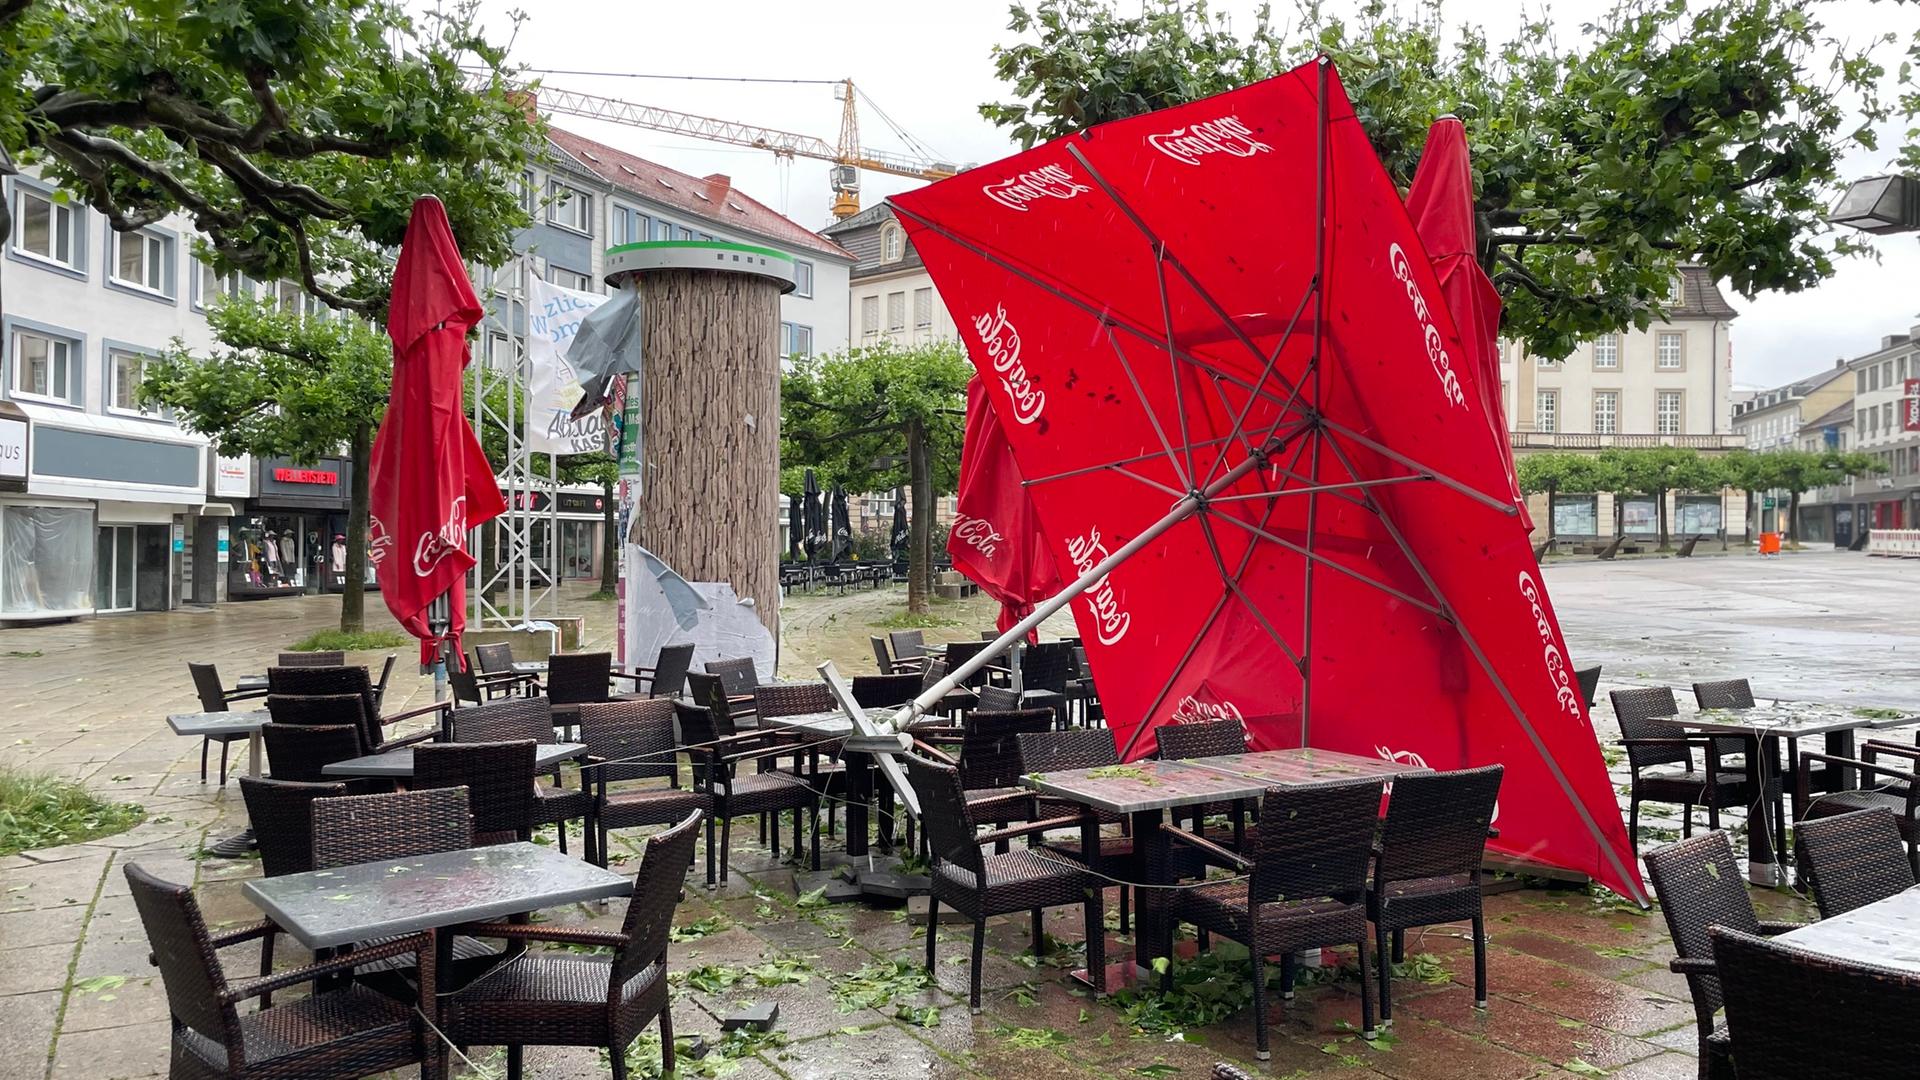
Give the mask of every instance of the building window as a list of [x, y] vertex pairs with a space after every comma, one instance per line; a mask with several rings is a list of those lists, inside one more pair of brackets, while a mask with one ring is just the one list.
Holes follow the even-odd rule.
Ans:
[[879, 296], [866, 296], [861, 299], [861, 328], [863, 336], [870, 337], [878, 333], [879, 325]]
[[795, 288], [794, 293], [797, 297], [810, 298], [814, 295], [814, 265], [810, 262], [803, 260], [795, 260]]
[[13, 332], [11, 346], [11, 389], [14, 396], [40, 398], [72, 405], [80, 404], [80, 388], [74, 364], [74, 342], [21, 328]]
[[1596, 391], [1593, 400], [1593, 430], [1595, 434], [1609, 435], [1617, 433], [1618, 407], [1618, 391]]
[[552, 284], [577, 291], [594, 292], [592, 279], [586, 274], [557, 266], [549, 265], [548, 279]]
[[1657, 339], [1656, 367], [1660, 370], [1678, 370], [1682, 368], [1682, 334], [1678, 332], [1660, 332]]
[[17, 251], [78, 269], [74, 208], [53, 200], [49, 195], [23, 187], [16, 187], [15, 215], [17, 224], [14, 246]]
[[144, 375], [144, 368], [152, 358], [147, 354], [129, 349], [109, 347], [106, 352], [110, 408], [115, 411], [157, 416], [159, 411], [142, 407], [137, 398], [137, 392]]
[[788, 357], [799, 356], [804, 357], [813, 355], [811, 327], [784, 321], [781, 325], [781, 355]]
[[1876, 364], [1868, 369], [1868, 382], [1867, 389], [1870, 391], [1878, 391], [1881, 387], [1880, 372], [1879, 368]]
[[1867, 372], [1863, 369], [1856, 371], [1856, 393], [1864, 393], [1868, 390]]
[[673, 231], [674, 227], [670, 222], [655, 218], [652, 223], [652, 239], [657, 242], [670, 241], [673, 237]]
[[1593, 340], [1593, 367], [1598, 370], [1611, 370], [1619, 368], [1619, 334], [1603, 334]]
[[1677, 306], [1685, 303], [1685, 290], [1684, 277], [1676, 274], [1670, 281], [1666, 298], [1666, 303], [1670, 306]]
[[556, 180], [550, 180], [549, 185], [549, 201], [547, 211], [547, 219], [549, 223], [578, 232], [591, 233], [591, 195]]
[[272, 296], [276, 305], [281, 312], [311, 318], [325, 318], [326, 310], [324, 304], [306, 291], [300, 283], [289, 281], [280, 281], [275, 286]]
[[651, 222], [649, 218], [635, 209], [615, 203], [610, 206], [610, 245], [614, 246], [645, 241], [649, 239]]
[[1559, 362], [1551, 358], [1544, 356], [1538, 356], [1536, 359], [1536, 366], [1540, 368], [1552, 368]]
[[928, 329], [932, 326], [933, 316], [932, 288], [919, 288], [914, 291], [914, 324], [917, 329]]
[[1881, 405], [1881, 427], [1891, 434], [1896, 430], [1895, 403], [1890, 401]]
[[1540, 432], [1551, 433], [1557, 431], [1557, 392], [1549, 390], [1536, 391], [1535, 420], [1535, 429]]
[[524, 171], [520, 180], [519, 195], [520, 205], [522, 210], [532, 214], [534, 201], [534, 192], [536, 188], [534, 174], [530, 171]]
[[112, 279], [121, 284], [165, 295], [167, 282], [166, 268], [168, 243], [166, 239], [146, 232], [114, 233], [115, 256], [111, 264]]
[[696, 238], [693, 230], [683, 226], [676, 226], [675, 231], [675, 239], [682, 241], [690, 241]]
[[899, 331], [905, 329], [906, 305], [906, 295], [903, 291], [889, 293], [886, 300], [887, 310], [887, 328], [890, 332]]
[[1657, 433], [1664, 435], [1681, 435], [1683, 426], [1682, 411], [1682, 393], [1677, 391], [1660, 391], [1657, 400]]
[[881, 229], [881, 262], [897, 262], [904, 257], [904, 233], [897, 224], [890, 222]]
[[196, 260], [197, 288], [194, 304], [197, 309], [204, 310], [219, 299], [231, 300], [243, 298], [248, 294], [246, 278], [236, 271], [221, 275], [209, 264]]

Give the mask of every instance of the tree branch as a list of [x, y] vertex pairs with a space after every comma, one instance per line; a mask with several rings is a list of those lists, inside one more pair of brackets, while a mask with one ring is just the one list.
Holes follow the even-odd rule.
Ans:
[[787, 432], [787, 437], [806, 443], [813, 444], [836, 441], [868, 434], [895, 433], [903, 431], [903, 425], [896, 423], [843, 430], [822, 436], [809, 435], [803, 432]]

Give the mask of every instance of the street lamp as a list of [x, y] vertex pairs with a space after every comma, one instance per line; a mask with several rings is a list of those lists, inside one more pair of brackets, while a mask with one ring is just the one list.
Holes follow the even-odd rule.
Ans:
[[1874, 234], [1884, 235], [1920, 230], [1920, 181], [1908, 176], [1888, 175], [1864, 179], [1851, 184], [1826, 217], [1831, 222]]

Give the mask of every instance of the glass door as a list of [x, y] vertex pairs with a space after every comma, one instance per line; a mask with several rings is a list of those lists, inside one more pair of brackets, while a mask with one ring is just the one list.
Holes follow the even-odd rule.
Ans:
[[100, 526], [97, 531], [95, 574], [95, 601], [97, 611], [132, 611], [135, 603], [135, 532], [133, 526]]
[[561, 525], [562, 533], [562, 571], [565, 577], [584, 579], [594, 577], [594, 543], [595, 523], [584, 521], [563, 521]]

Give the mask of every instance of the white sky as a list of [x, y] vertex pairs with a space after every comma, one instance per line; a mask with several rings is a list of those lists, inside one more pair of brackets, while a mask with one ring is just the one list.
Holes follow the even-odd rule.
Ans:
[[[1005, 0], [839, 0], [834, 4], [723, 0], [686, 4], [487, 0], [485, 11], [500, 30], [508, 8], [524, 6], [534, 12], [514, 43], [513, 58], [532, 67], [657, 74], [809, 79], [849, 78], [906, 130], [943, 158], [961, 164], [994, 160], [1018, 148], [977, 113], [977, 104], [1007, 97], [991, 69], [990, 47], [1011, 41]], [[1920, 323], [1920, 242], [1912, 234], [1880, 239], [1881, 260], [1845, 260], [1834, 278], [1807, 293], [1728, 297], [1742, 313], [1734, 328], [1735, 379], [1739, 385], [1773, 386], [1875, 347], [1882, 336]], [[805, 160], [783, 165], [767, 153], [572, 117], [558, 117], [558, 125], [697, 176], [723, 171], [742, 189], [811, 228], [829, 223], [827, 163]], [[832, 144], [839, 132], [840, 108], [830, 87], [551, 75], [549, 85], [817, 136]], [[1920, 28], [1920, 5], [1845, 0], [1825, 15], [1830, 33], [1858, 38], [1889, 29], [1909, 41]], [[1606, 9], [1602, 0], [1558, 0], [1552, 11], [1563, 40], [1578, 36], [1578, 23]], [[1518, 0], [1480, 0], [1469, 8], [1498, 37], [1529, 5]], [[1885, 171], [1897, 142], [1897, 125], [1887, 125], [1880, 153], [1857, 153], [1845, 163], [1849, 176]], [[861, 101], [861, 141], [874, 149], [906, 150], [873, 109]], [[863, 176], [863, 205], [914, 185], [916, 181], [869, 173]], [[1251, 27], [1252, 0], [1214, 0], [1243, 27]], [[1899, 51], [1884, 53], [1890, 94]], [[1353, 6], [1350, 0], [1328, 0], [1330, 10]]]

